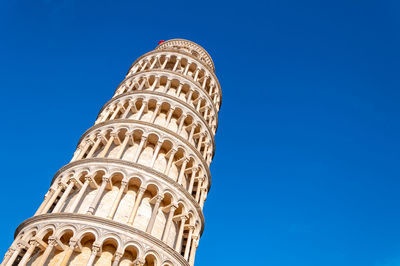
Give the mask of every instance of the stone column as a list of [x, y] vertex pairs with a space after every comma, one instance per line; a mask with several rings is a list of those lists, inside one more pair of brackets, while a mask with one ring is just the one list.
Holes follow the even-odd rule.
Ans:
[[67, 187], [63, 194], [59, 200], [52, 213], [56, 213], [60, 211], [67, 198], [69, 195], [75, 184], [75, 182], [74, 180], [70, 180], [70, 182]]
[[162, 141], [158, 141], [156, 146], [154, 150], [153, 156], [151, 161], [150, 166], [151, 167], [153, 168], [154, 165], [160, 150], [163, 143]]
[[83, 148], [77, 158], [77, 160], [78, 160], [82, 159], [85, 154], [90, 146], [92, 144], [93, 144], [91, 140], [87, 140]]
[[23, 248], [24, 248], [24, 245], [20, 243], [19, 244], [18, 242], [17, 247], [14, 251], [7, 263], [6, 266], [12, 266]]
[[86, 265], [87, 266], [92, 266], [97, 255], [100, 250], [100, 245], [96, 243], [94, 243], [92, 247], [92, 252], [90, 257]]
[[204, 178], [203, 178], [199, 180], [196, 192], [195, 200], [199, 203], [200, 197], [200, 192], [201, 192], [204, 180]]
[[142, 136], [139, 146], [137, 150], [133, 161], [136, 163], [138, 160], [143, 149], [143, 147], [147, 139], [147, 136]]
[[50, 208], [56, 199], [63, 188], [63, 184], [61, 183], [59, 183], [57, 188], [56, 190], [49, 201], [48, 202], [46, 206], [44, 208], [41, 214], [46, 213], [47, 213], [47, 212]]
[[151, 217], [146, 230], [147, 233], [151, 234], [158, 211], [160, 204], [163, 198], [163, 196], [161, 195], [157, 195], [156, 197], [156, 201], [153, 209]]
[[188, 137], [188, 141], [190, 142], [194, 142], [192, 140], [194, 132], [195, 129], [197, 125], [193, 123], [192, 123], [190, 132]]
[[60, 266], [65, 266], [67, 265], [75, 247], [77, 243], [77, 240], [73, 239], [71, 239], [69, 243], [69, 245], [65, 251], [64, 257], [59, 265]]
[[87, 156], [87, 158], [91, 158], [97, 149], [99, 145], [101, 142], [101, 138], [102, 138], [100, 134], [96, 136], [98, 137], [97, 138], [93, 146]]
[[136, 197], [135, 201], [134, 206], [128, 220], [128, 224], [132, 225], [136, 216], [138, 208], [139, 208], [143, 195], [146, 190], [146, 188], [142, 187], [140, 187], [136, 196]]
[[119, 112], [122, 107], [120, 104], [118, 104], [116, 109], [114, 111], [111, 117], [110, 116], [110, 120], [116, 119], [115, 118]]
[[170, 208], [166, 224], [163, 236], [162, 237], [162, 241], [166, 242], [168, 240], [168, 236], [170, 231], [170, 229], [172, 222], [174, 213], [177, 207], [176, 205], [172, 205]]
[[142, 104], [141, 108], [140, 108], [136, 118], [138, 120], [140, 120], [143, 114], [145, 107], [146, 109], [147, 102], [143, 101]]
[[118, 266], [121, 259], [123, 255], [123, 254], [124, 253], [120, 252], [117, 251], [114, 256], [114, 262], [113, 260], [112, 266]]
[[202, 86], [203, 89], [205, 89], [207, 80], [208, 80], [208, 76], [204, 76]]
[[110, 210], [109, 214], [108, 214], [107, 218], [112, 219], [118, 207], [123, 194], [126, 187], [128, 183], [126, 181], [122, 181], [121, 184], [120, 188], [116, 197], [114, 200], [112, 207]]
[[187, 240], [184, 254], [184, 258], [187, 260], [188, 260], [190, 248], [191, 246], [193, 230], [194, 230], [194, 226], [190, 225], [189, 227], [189, 231]]
[[153, 84], [152, 84], [150, 89], [153, 91], [155, 90], [155, 88], [159, 82], [160, 81], [160, 77], [156, 76], [158, 77], [155, 77]]
[[182, 184], [182, 180], [184, 176], [184, 173], [186, 169], [186, 166], [189, 161], [189, 159], [185, 158], [183, 162], [181, 167], [179, 176], [177, 182], [180, 184]]
[[165, 170], [165, 175], [168, 175], [171, 167], [172, 165], [173, 160], [175, 155], [177, 151], [176, 149], [172, 149], [170, 154], [169, 157], [166, 169]]
[[38, 266], [44, 266], [49, 256], [53, 250], [53, 249], [56, 245], [56, 240], [54, 236], [50, 236], [48, 240], [48, 244], [44, 252], [40, 258], [40, 260], [38, 264]]
[[161, 68], [161, 69], [165, 69], [166, 66], [170, 58], [169, 54], [168, 56], [165, 56], [165, 60]]
[[186, 66], [183, 72], [184, 75], [187, 75], [189, 68], [191, 64], [189, 61], [188, 61]]
[[155, 56], [154, 59], [153, 63], [151, 64], [150, 69], [153, 69], [156, 63], [157, 63], [158, 57], [159, 56]]
[[194, 182], [196, 177], [196, 173], [198, 172], [199, 168], [197, 167], [193, 167], [192, 172], [192, 173], [188, 189], [189, 194], [192, 194]]
[[180, 135], [180, 133], [183, 127], [184, 121], [185, 120], [187, 116], [186, 114], [182, 114], [180, 122], [177, 130], [176, 133]]
[[169, 88], [170, 88], [171, 82], [171, 81], [172, 80], [168, 79], [164, 88], [163, 93], [167, 93]]
[[194, 264], [195, 256], [198, 245], [199, 240], [199, 236], [194, 236], [196, 237], [193, 237], [192, 247], [190, 253], [189, 260], [189, 264], [192, 265]]
[[200, 137], [198, 141], [197, 150], [200, 151], [201, 149], [202, 142], [204, 135], [205, 134], [200, 134]]
[[10, 247], [5, 254], [5, 255], [1, 264], [0, 265], [1, 266], [2, 266], [6, 265], [8, 261], [12, 255], [15, 251], [16, 250]]
[[186, 102], [189, 103], [190, 103], [191, 97], [192, 99], [193, 91], [194, 90], [190, 90], [187, 97]]
[[158, 103], [157, 102], [156, 107], [154, 111], [150, 120], [150, 123], [154, 123], [156, 116], [157, 116], [160, 109], [161, 105], [162, 104]]
[[176, 62], [172, 70], [172, 71], [176, 71], [177, 68], [180, 62], [181, 58], [179, 57], [177, 57]]
[[77, 160], [75, 159], [79, 156], [77, 155], [80, 155], [81, 150], [81, 146], [78, 146], [76, 150], [73, 155], [73, 156], [71, 160], [71, 162], [75, 160]]
[[109, 177], [103, 177], [102, 179], [102, 183], [100, 187], [87, 212], [87, 214], [89, 214], [93, 215], [96, 208], [99, 202], [102, 197], [107, 184], [109, 180]]
[[196, 110], [198, 112], [200, 112], [200, 109], [202, 100], [200, 96], [195, 100], [197, 101]]
[[128, 104], [128, 105], [124, 113], [122, 114], [121, 119], [125, 119], [129, 113], [130, 109], [131, 111], [132, 106], [132, 102], [130, 100]]
[[177, 90], [176, 94], [179, 98], [180, 93], [182, 89], [183, 85], [184, 84], [180, 83]]
[[200, 70], [198, 69], [200, 68], [196, 68], [195, 75], [193, 79], [195, 80], [193, 81], [197, 81], [198, 75]]
[[41, 214], [42, 211], [48, 202], [50, 198], [51, 198], [55, 191], [53, 188], [50, 188], [50, 189], [46, 194], [42, 203], [38, 209], [35, 214], [35, 216]]
[[99, 155], [98, 157], [102, 158], [105, 157], [110, 147], [114, 140], [115, 136], [115, 134], [111, 133], [110, 136], [109, 141], [108, 139], [107, 143], [103, 149], [103, 150]]
[[122, 156], [127, 144], [128, 144], [129, 140], [131, 135], [128, 133], [126, 133], [125, 136], [124, 140], [121, 145], [120, 149], [116, 157], [116, 158], [121, 159]]
[[168, 112], [168, 113], [164, 126], [167, 127], [172, 117], [173, 113], [175, 109], [174, 107], [171, 107], [169, 111]]
[[72, 212], [71, 213], [75, 212], [75, 210], [80, 201], [82, 197], [85, 193], [90, 182], [91, 182], [91, 178], [90, 177], [86, 177], [84, 183], [80, 189], [78, 194], [72, 205], [70, 207], [68, 212]]
[[206, 193], [206, 188], [202, 188], [201, 191], [200, 201], [199, 203], [202, 210], [203, 208], [204, 203], [205, 199]]
[[18, 265], [21, 266], [25, 266], [31, 257], [33, 253], [38, 245], [38, 242], [36, 240], [32, 240], [30, 241], [29, 242], [30, 246], [29, 247], [24, 255]]
[[184, 226], [187, 219], [187, 217], [182, 215], [181, 222], [179, 229], [176, 243], [175, 248], [175, 250], [179, 253], [181, 252], [182, 238], [183, 236]]

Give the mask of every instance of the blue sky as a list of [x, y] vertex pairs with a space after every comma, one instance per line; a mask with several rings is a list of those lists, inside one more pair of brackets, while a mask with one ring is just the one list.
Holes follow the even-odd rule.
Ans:
[[235, 2], [231, 1], [89, 1], [15, 0], [0, 2], [0, 32], [1, 144], [0, 163], [2, 184], [0, 188], [0, 211], [4, 214], [0, 222], [0, 253], [4, 253], [11, 243], [15, 228], [36, 211], [56, 171], [70, 160], [80, 135], [92, 125], [100, 108], [112, 95], [133, 61], [142, 54], [155, 48], [159, 40], [183, 38], [196, 42], [206, 48], [213, 58], [223, 93], [223, 99], [216, 141], [217, 150], [212, 165], [212, 187], [205, 206], [206, 227], [196, 256], [196, 265], [349, 266], [400, 266], [400, 180], [399, 176], [400, 124], [400, 75], [400, 5], [398, 1], [296, 1], [292, 0]]

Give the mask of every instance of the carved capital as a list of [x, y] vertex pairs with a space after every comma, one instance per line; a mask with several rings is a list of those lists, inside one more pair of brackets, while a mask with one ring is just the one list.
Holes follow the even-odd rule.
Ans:
[[54, 236], [50, 236], [48, 239], [48, 245], [53, 246], [53, 247], [57, 245], [57, 242], [55, 237]]
[[156, 196], [156, 200], [158, 203], [162, 201], [164, 197], [164, 196], [159, 194], [157, 195]]
[[70, 248], [74, 249], [77, 245], [78, 241], [77, 239], [70, 239], [69, 244]]
[[110, 179], [110, 176], [108, 175], [106, 175], [102, 177], [102, 181], [108, 183]]
[[122, 252], [118, 251], [117, 251], [114, 256], [114, 260], [117, 261], [118, 261], [122, 258], [123, 254]]
[[101, 245], [101, 243], [94, 243], [92, 247], [92, 254], [96, 254], [100, 251]]

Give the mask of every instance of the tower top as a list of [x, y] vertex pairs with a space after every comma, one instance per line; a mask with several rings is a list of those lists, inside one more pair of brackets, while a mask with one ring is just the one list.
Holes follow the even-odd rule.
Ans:
[[211, 57], [205, 49], [201, 46], [191, 41], [183, 39], [172, 39], [170, 40], [164, 41], [160, 41], [158, 47], [157, 45], [156, 50], [167, 49], [173, 49], [180, 50], [184, 52], [188, 53], [198, 58], [207, 64], [214, 73], [215, 69], [214, 64]]

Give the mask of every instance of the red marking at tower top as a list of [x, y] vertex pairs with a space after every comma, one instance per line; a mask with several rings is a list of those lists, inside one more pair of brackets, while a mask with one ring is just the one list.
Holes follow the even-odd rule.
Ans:
[[158, 44], [159, 45], [163, 43], [164, 42], [166, 41], [164, 40], [160, 40]]

